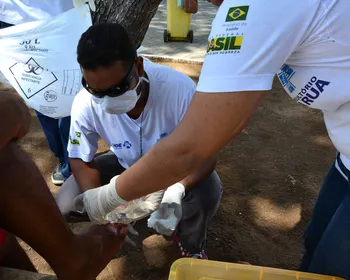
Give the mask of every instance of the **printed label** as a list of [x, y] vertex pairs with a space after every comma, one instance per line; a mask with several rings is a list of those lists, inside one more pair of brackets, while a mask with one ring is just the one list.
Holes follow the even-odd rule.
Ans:
[[12, 66], [9, 69], [21, 90], [28, 100], [29, 99], [57, 81], [58, 80], [54, 73], [48, 71], [44, 69], [31, 57], [26, 64], [16, 63]]

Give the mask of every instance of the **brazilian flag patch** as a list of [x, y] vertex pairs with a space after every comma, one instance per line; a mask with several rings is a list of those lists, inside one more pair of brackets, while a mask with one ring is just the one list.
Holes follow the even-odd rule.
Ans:
[[231, 7], [227, 13], [226, 22], [239, 21], [247, 20], [246, 19], [248, 13], [249, 7], [250, 6], [240, 6], [236, 7]]

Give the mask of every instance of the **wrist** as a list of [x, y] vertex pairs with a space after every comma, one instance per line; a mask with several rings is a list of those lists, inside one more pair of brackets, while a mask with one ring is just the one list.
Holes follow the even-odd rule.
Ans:
[[[127, 203], [128, 202], [119, 197], [118, 193], [116, 192], [115, 177], [113, 177], [110, 182], [110, 183], [100, 187], [100, 188], [90, 190], [85, 193], [89, 194], [89, 192], [97, 192], [97, 200], [98, 201], [94, 202], [96, 209], [97, 213], [98, 214], [94, 213], [92, 215], [94, 218], [100, 216], [104, 219], [106, 219], [106, 216], [111, 212], [115, 210], [119, 206]], [[92, 193], [92, 200], [94, 195]]]
[[140, 195], [139, 193], [137, 190], [137, 189], [130, 188], [130, 187], [124, 179], [125, 177], [119, 175], [115, 177], [116, 193], [117, 191], [118, 196], [121, 199], [128, 202], [134, 200], [148, 194], [141, 193]]
[[177, 183], [176, 183], [169, 187], [169, 188], [178, 190], [179, 192], [184, 193], [186, 189], [185, 184], [184, 184], [180, 182], [179, 182]]
[[107, 185], [108, 189], [109, 196], [111, 199], [111, 201], [114, 205], [119, 206], [119, 205], [128, 203], [129, 202], [121, 198], [117, 192], [116, 184], [116, 180], [119, 175], [117, 176], [116, 176], [111, 179], [109, 184]]
[[180, 201], [184, 198], [185, 194], [185, 186], [181, 183], [176, 183], [167, 188], [167, 190], [165, 191], [162, 203], [169, 203], [173, 202], [180, 203]]

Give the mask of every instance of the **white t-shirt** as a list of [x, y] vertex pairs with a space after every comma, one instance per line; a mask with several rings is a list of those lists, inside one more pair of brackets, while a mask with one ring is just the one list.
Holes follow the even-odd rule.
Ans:
[[185, 114], [195, 92], [196, 85], [190, 78], [183, 74], [168, 67], [156, 64], [144, 59], [144, 66], [150, 82], [150, 90], [148, 100], [144, 110], [140, 117], [136, 120], [132, 119], [125, 114], [118, 115], [105, 113], [100, 105], [96, 104], [89, 93], [84, 88], [75, 98], [72, 106], [71, 119], [70, 142], [68, 146], [69, 158], [79, 158], [86, 162], [90, 162], [94, 157], [98, 147], [97, 146], [98, 137], [101, 136], [109, 145], [123, 167], [128, 168], [141, 158], [141, 149], [144, 154], [161, 139], [170, 134], [176, 127]]
[[43, 20], [57, 15], [69, 10], [73, 8], [73, 0], [0, 0], [0, 20], [7, 23], [16, 25], [33, 21], [39, 20]]
[[212, 26], [208, 47], [197, 90], [203, 92], [228, 92], [271, 89], [274, 75], [277, 73], [282, 84], [289, 95], [298, 102], [309, 107], [323, 110], [325, 123], [330, 137], [337, 150], [341, 153], [341, 158], [346, 167], [350, 170], [350, 34], [349, 30], [350, 22], [350, 0], [225, 0], [219, 9]]

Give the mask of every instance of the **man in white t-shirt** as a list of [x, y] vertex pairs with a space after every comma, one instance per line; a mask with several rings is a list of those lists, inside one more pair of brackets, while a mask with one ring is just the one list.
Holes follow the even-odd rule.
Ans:
[[[90, 27], [82, 36], [78, 45], [78, 60], [83, 72], [83, 89], [76, 97], [72, 105], [70, 140], [68, 148], [73, 174], [63, 185], [55, 198], [63, 215], [74, 214], [73, 200], [80, 193], [107, 183], [114, 177], [130, 167], [141, 158], [160, 140], [170, 135], [183, 118], [195, 92], [195, 83], [187, 76], [168, 67], [162, 66], [137, 56], [136, 51], [127, 33], [120, 24], [101, 24]], [[179, 246], [184, 257], [206, 258], [204, 250], [206, 239], [206, 232], [208, 224], [218, 208], [222, 190], [221, 184], [215, 169], [216, 161], [214, 157], [209, 159], [196, 170], [169, 187], [164, 184], [163, 189], [168, 188], [158, 203], [159, 208], [149, 221], [158, 232], [165, 235], [172, 235]], [[110, 146], [110, 152], [96, 157], [99, 136]]]
[[[307, 271], [334, 275], [350, 278], [350, 225], [349, 221], [350, 205], [349, 179], [350, 161], [350, 50], [350, 0], [270, 0], [266, 1], [256, 0], [211, 0], [217, 3], [222, 3], [213, 22], [208, 48], [196, 94], [183, 120], [170, 136], [158, 143], [147, 156], [117, 178], [113, 186], [107, 185], [87, 192], [77, 198], [77, 202], [82, 200], [88, 213], [95, 221], [103, 222], [103, 214], [117, 206], [143, 195], [154, 192], [188, 174], [223, 147], [242, 130], [266, 93], [271, 89], [273, 78], [277, 74], [288, 94], [296, 101], [306, 106], [322, 110], [329, 135], [339, 153], [327, 176], [316, 203], [314, 211], [306, 233], [306, 249], [301, 268]], [[183, 161], [186, 165], [176, 165]], [[105, 201], [114, 201], [110, 205]]]

